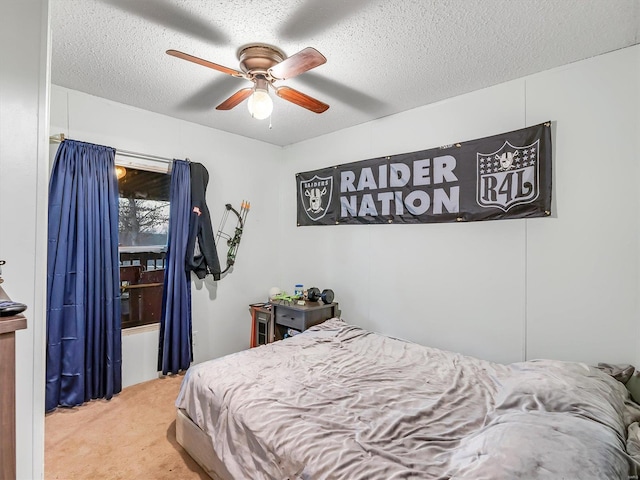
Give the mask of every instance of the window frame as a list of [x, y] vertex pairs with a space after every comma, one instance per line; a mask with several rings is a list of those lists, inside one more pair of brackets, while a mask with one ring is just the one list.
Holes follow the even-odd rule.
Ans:
[[[171, 173], [172, 162], [145, 158], [132, 157], [121, 155], [116, 151], [115, 160], [115, 165], [124, 167], [126, 169], [134, 169], [170, 175]], [[118, 246], [118, 261], [120, 267], [127, 266], [136, 266], [131, 264], [123, 266], [122, 253], [149, 253], [161, 255], [163, 266], [166, 266], [166, 255], [167, 245], [152, 245], [148, 246]], [[142, 327], [148, 328], [159, 324], [160, 318], [143, 318], [139, 321], [132, 324], [123, 320], [123, 316], [121, 312], [121, 328], [123, 332]], [[128, 308], [131, 308], [131, 293], [140, 289], [126, 289], [122, 287], [129, 287], [129, 281], [121, 281], [121, 303], [125, 298], [129, 301]], [[154, 288], [158, 288], [158, 282], [149, 284]], [[155, 259], [155, 267], [159, 259]]]

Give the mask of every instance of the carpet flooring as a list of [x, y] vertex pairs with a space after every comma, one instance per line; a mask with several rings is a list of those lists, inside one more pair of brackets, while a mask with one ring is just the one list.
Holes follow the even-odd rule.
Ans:
[[128, 387], [109, 401], [96, 400], [75, 408], [59, 408], [45, 417], [45, 479], [74, 480], [94, 479], [189, 480], [211, 480], [205, 473], [176, 441], [175, 415], [176, 411], [174, 403], [183, 377], [179, 375], [156, 379]]

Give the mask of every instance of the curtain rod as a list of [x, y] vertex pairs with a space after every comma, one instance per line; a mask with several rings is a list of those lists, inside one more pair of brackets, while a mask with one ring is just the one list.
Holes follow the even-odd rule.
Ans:
[[[122, 150], [115, 148], [117, 155], [140, 159], [157, 161], [171, 164], [174, 160], [169, 158], [147, 154], [140, 153], [126, 150]], [[62, 132], [60, 134], [49, 136], [50, 143], [60, 143], [65, 140], [65, 136]]]

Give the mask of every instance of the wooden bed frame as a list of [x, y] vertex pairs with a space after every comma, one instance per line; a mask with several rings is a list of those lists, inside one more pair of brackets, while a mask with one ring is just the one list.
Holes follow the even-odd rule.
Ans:
[[233, 478], [218, 456], [214, 449], [210, 439], [190, 418], [184, 410], [178, 408], [176, 416], [176, 437], [177, 441], [187, 452], [205, 471], [213, 480], [233, 480]]

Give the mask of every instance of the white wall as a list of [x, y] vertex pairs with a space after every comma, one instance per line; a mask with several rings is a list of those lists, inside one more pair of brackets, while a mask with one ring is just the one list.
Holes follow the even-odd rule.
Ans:
[[544, 357], [632, 363], [640, 368], [640, 353], [638, 347], [639, 317], [638, 294], [638, 234], [639, 230], [638, 195], [640, 138], [638, 134], [640, 86], [640, 45], [532, 77], [526, 81], [527, 123], [537, 123], [549, 117], [555, 121], [555, 218], [529, 225], [527, 240], [527, 299], [526, 310], [528, 322], [527, 351], [530, 358]]
[[[623, 362], [640, 364], [638, 349], [638, 157], [638, 124], [640, 45], [413, 110], [287, 147], [284, 152], [281, 197], [280, 287], [291, 289], [294, 283], [334, 289], [346, 321], [418, 342], [502, 362], [544, 357], [590, 362]], [[296, 227], [295, 173], [375, 157], [416, 151], [513, 130], [549, 120], [554, 121], [553, 217], [457, 224]]]
[[2, 272], [5, 281], [2, 286], [13, 299], [27, 304], [27, 329], [16, 332], [16, 417], [17, 479], [41, 478], [43, 473], [44, 441], [44, 302], [46, 267], [46, 193], [48, 180], [46, 139], [48, 128], [48, 34], [48, 2], [44, 0], [12, 0], [3, 3], [0, 18], [0, 42], [5, 48], [0, 49], [0, 258], [8, 261]]
[[[67, 138], [110, 146], [119, 149], [172, 158], [188, 159], [204, 164], [210, 175], [207, 191], [207, 202], [212, 218], [213, 227], [217, 230], [226, 202], [239, 209], [242, 199], [250, 201], [251, 206], [234, 269], [217, 283], [209, 276], [203, 281], [193, 277], [192, 294], [194, 344], [194, 361], [198, 362], [248, 348], [250, 340], [250, 322], [249, 303], [266, 300], [269, 285], [275, 284], [277, 266], [273, 261], [273, 252], [277, 251], [278, 231], [278, 169], [282, 148], [135, 108], [53, 85], [51, 97], [51, 134], [64, 133]], [[123, 336], [123, 387], [156, 377], [158, 330]], [[231, 214], [225, 231], [232, 232], [236, 222]], [[220, 259], [222, 264], [226, 263], [226, 248]]]

